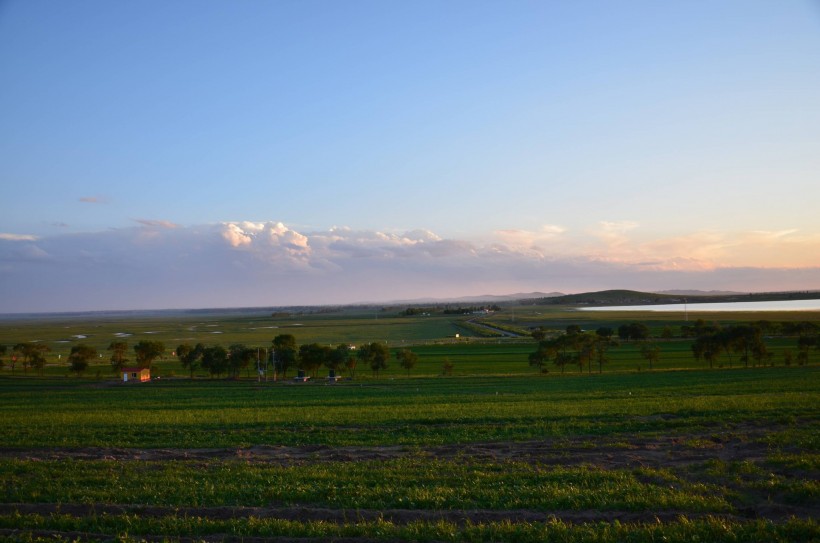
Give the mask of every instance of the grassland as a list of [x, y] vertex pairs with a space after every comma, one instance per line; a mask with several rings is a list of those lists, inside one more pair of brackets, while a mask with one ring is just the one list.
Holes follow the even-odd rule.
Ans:
[[[0, 345], [10, 346], [22, 342], [40, 342], [50, 347], [44, 376], [67, 376], [70, 347], [80, 343], [90, 344], [100, 353], [100, 358], [87, 370], [87, 375], [104, 379], [113, 377], [106, 349], [112, 341], [121, 340], [134, 344], [141, 340], [159, 340], [166, 345], [166, 353], [155, 363], [154, 374], [168, 377], [188, 374], [170, 353], [180, 343], [202, 343], [206, 345], [240, 343], [263, 350], [270, 347], [272, 338], [279, 334], [293, 334], [299, 344], [315, 342], [324, 344], [386, 342], [393, 350], [409, 346], [418, 354], [419, 360], [410, 377], [429, 377], [441, 375], [444, 359], [454, 363], [454, 375], [509, 375], [534, 373], [525, 360], [535, 347], [531, 338], [498, 335], [504, 332], [522, 334], [531, 328], [540, 327], [556, 333], [575, 323], [587, 331], [636, 321], [647, 324], [657, 339], [667, 326], [678, 337], [682, 326], [700, 318], [711, 321], [719, 317], [721, 324], [733, 324], [765, 318], [772, 321], [808, 320], [820, 324], [820, 312], [765, 313], [690, 313], [687, 322], [681, 315], [633, 311], [609, 313], [579, 311], [575, 308], [527, 305], [506, 307], [494, 314], [477, 316], [433, 314], [428, 316], [403, 317], [399, 315], [401, 308], [342, 308], [308, 312], [276, 313], [250, 310], [246, 313], [210, 311], [173, 313], [96, 315], [92, 314], [46, 316], [34, 318], [5, 318], [0, 321]], [[658, 342], [662, 352], [656, 370], [701, 369], [705, 366], [692, 358], [690, 340], [677, 338]], [[611, 360], [603, 371], [618, 372], [647, 370], [647, 364], [639, 355], [640, 345], [626, 342], [610, 352]], [[775, 338], [767, 340], [775, 365], [782, 365], [784, 351], [796, 348], [794, 339]], [[388, 378], [401, 378], [407, 376], [394, 360], [380, 376]], [[738, 364], [731, 356], [722, 356], [717, 365], [728, 367]], [[478, 323], [485, 323], [498, 332], [486, 334]], [[820, 351], [814, 350], [810, 355], [812, 362], [820, 362]], [[356, 379], [367, 379], [367, 371], [359, 370]], [[0, 375], [12, 372], [7, 364]], [[566, 367], [565, 372], [578, 371], [573, 367]], [[556, 368], [547, 367], [550, 372], [561, 372]], [[252, 376], [250, 367], [243, 376]], [[196, 376], [207, 377], [201, 370]]]
[[[602, 374], [572, 371], [537, 374], [525, 361], [535, 344], [512, 338], [454, 340], [460, 318], [439, 316], [408, 319], [363, 310], [358, 313], [282, 316], [200, 315], [169, 319], [15, 321], [0, 328], [0, 344], [32, 339], [107, 344], [115, 334], [160, 338], [168, 344], [188, 336], [214, 342], [260, 344], [286, 328], [300, 341], [359, 342], [386, 337], [392, 346], [411, 345], [421, 359], [409, 376], [394, 366], [378, 379], [365, 374], [341, 383], [167, 378], [138, 385], [119, 384], [101, 362], [102, 377], [66, 378], [66, 368], [54, 360], [42, 377], [11, 375], [7, 367], [0, 378], [0, 541], [351, 541], [819, 541], [820, 500], [820, 366], [776, 367], [707, 369], [693, 361], [686, 340], [662, 341], [663, 355], [655, 371], [648, 372], [633, 344], [620, 347]], [[677, 322], [665, 315], [653, 320], [518, 307], [514, 314], [491, 316], [506, 326], [594, 326], [641, 319], [655, 330]], [[171, 358], [159, 362], [160, 372], [185, 374]], [[455, 377], [440, 376], [442, 359], [454, 361]], [[770, 340], [775, 351], [789, 347], [788, 339]]]

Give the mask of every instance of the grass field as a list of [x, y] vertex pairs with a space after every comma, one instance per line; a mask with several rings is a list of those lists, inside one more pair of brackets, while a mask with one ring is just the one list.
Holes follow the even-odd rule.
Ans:
[[[535, 342], [529, 337], [483, 337], [477, 325], [468, 326], [470, 320], [490, 324], [500, 330], [516, 330], [522, 333], [536, 326], [559, 332], [572, 323], [590, 331], [602, 326], [616, 328], [621, 324], [638, 321], [646, 324], [657, 339], [664, 327], [669, 326], [677, 336], [686, 322], [678, 315], [634, 311], [609, 313], [579, 311], [575, 308], [530, 305], [509, 307], [488, 316], [434, 314], [429, 316], [401, 317], [398, 308], [342, 308], [319, 311], [274, 315], [259, 310], [240, 313], [219, 310], [175, 313], [98, 315], [94, 314], [56, 315], [33, 318], [5, 318], [0, 321], [0, 344], [8, 347], [21, 342], [40, 342], [50, 347], [44, 376], [64, 376], [68, 374], [68, 356], [72, 346], [82, 342], [96, 348], [101, 357], [86, 372], [88, 377], [113, 378], [106, 348], [115, 340], [127, 341], [132, 346], [141, 340], [159, 340], [166, 345], [166, 353], [155, 363], [154, 374], [168, 377], [188, 374], [171, 354], [176, 345], [184, 343], [227, 346], [236, 342], [260, 349], [260, 357], [270, 347], [272, 338], [280, 334], [293, 334], [299, 344], [315, 342], [331, 345], [342, 343], [359, 344], [375, 341], [386, 342], [392, 350], [409, 347], [418, 354], [419, 360], [410, 377], [440, 376], [445, 359], [453, 363], [455, 375], [499, 375], [532, 374], [535, 370], [527, 365], [527, 355], [535, 349]], [[678, 338], [659, 342], [661, 354], [657, 369], [702, 369], [705, 363], [693, 360], [690, 340]], [[806, 320], [820, 324], [820, 314], [815, 312], [699, 314], [692, 311], [688, 324], [701, 317], [710, 322], [719, 317], [721, 324], [733, 324], [765, 318], [774, 321]], [[639, 345], [627, 342], [610, 351], [611, 360], [603, 371], [645, 371], [649, 367], [639, 354]], [[795, 350], [795, 339], [774, 338], [767, 340], [775, 365], [782, 365], [784, 351]], [[394, 379], [407, 376], [394, 359], [380, 376]], [[726, 367], [738, 365], [737, 356], [722, 355], [717, 365]], [[820, 362], [820, 350], [810, 352], [810, 362]], [[356, 378], [368, 378], [367, 368], [358, 368]], [[9, 374], [12, 368], [7, 364], [0, 374]], [[547, 366], [550, 373], [561, 372], [560, 368]], [[579, 371], [577, 367], [567, 366], [565, 372]], [[253, 370], [249, 367], [243, 375], [250, 377]], [[598, 371], [597, 366], [584, 371]], [[203, 370], [197, 376], [207, 376]]]
[[[104, 362], [84, 378], [66, 378], [66, 367], [53, 360], [41, 378], [3, 370], [0, 380], [0, 541], [344, 541], [355, 543], [370, 541], [820, 541], [820, 366], [728, 368], [728, 358], [712, 371], [695, 362], [684, 339], [661, 342], [663, 353], [655, 371], [647, 371], [634, 344], [620, 346], [602, 374], [553, 369], [540, 375], [526, 363], [535, 343], [511, 338], [454, 340], [460, 317], [401, 318], [362, 312], [279, 317], [204, 315], [180, 318], [25, 321], [3, 323], [1, 344], [27, 340], [109, 343], [114, 334], [161, 338], [169, 345], [188, 334], [209, 341], [262, 343], [283, 330], [293, 331], [299, 341], [367, 341], [392, 331], [391, 346], [411, 345], [421, 359], [408, 377], [395, 363], [377, 380], [361, 369], [356, 378], [341, 383], [170, 378], [170, 374], [187, 375], [171, 358], [157, 364], [166, 378], [143, 384], [119, 384]], [[519, 308], [501, 324], [547, 323], [541, 309]], [[586, 328], [620, 319], [595, 313], [593, 321], [575, 314], [566, 322], [556, 313], [546, 316], [557, 329], [580, 318]], [[445, 357], [455, 363], [454, 377], [440, 376]], [[769, 344], [777, 353], [790, 346], [789, 339], [774, 339]]]
[[173, 380], [132, 386], [81, 380], [7, 378], [0, 380], [2, 420], [0, 535], [10, 541], [56, 536], [56, 540], [174, 538], [182, 535], [217, 539], [302, 537], [434, 541], [514, 541], [669, 540], [810, 541], [820, 535], [815, 521], [820, 497], [819, 369], [811, 367], [699, 372], [661, 372], [544, 378], [514, 377], [416, 379], [335, 385]]

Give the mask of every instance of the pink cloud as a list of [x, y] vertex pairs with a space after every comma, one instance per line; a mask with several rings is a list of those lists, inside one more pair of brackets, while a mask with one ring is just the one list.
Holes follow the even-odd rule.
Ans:
[[178, 225], [170, 221], [162, 220], [135, 219], [134, 219], [134, 221], [145, 226], [154, 228], [173, 229], [178, 228]]
[[503, 230], [477, 240], [449, 239], [424, 230], [400, 233], [342, 228], [300, 232], [280, 222], [235, 222], [216, 225], [180, 226], [168, 221], [137, 220], [143, 226], [92, 233], [64, 234], [43, 238], [18, 234], [0, 234], [0, 295], [6, 311], [82, 309], [130, 308], [349, 303], [430, 296], [539, 291], [571, 292], [617, 288], [648, 290], [688, 288], [752, 291], [820, 288], [820, 236], [791, 231], [731, 233], [697, 232], [677, 236], [641, 238], [648, 235], [638, 226], [604, 227], [617, 235], [615, 245], [608, 245], [594, 232], [566, 232], [555, 227], [537, 231]]
[[0, 240], [11, 241], [36, 241], [39, 237], [32, 235], [19, 234], [5, 233], [0, 233]]

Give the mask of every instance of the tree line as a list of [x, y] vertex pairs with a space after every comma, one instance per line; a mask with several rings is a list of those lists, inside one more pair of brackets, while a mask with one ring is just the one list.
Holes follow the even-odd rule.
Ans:
[[691, 349], [696, 360], [708, 362], [711, 369], [720, 356], [725, 355], [728, 359], [729, 366], [733, 367], [736, 355], [738, 362], [748, 367], [750, 363], [754, 366], [761, 365], [769, 365], [773, 363], [774, 354], [768, 347], [765, 341], [765, 335], [777, 334], [796, 338], [797, 355], [790, 348], [783, 351], [784, 365], [791, 365], [794, 361], [799, 365], [806, 365], [809, 360], [809, 352], [811, 348], [820, 348], [820, 327], [813, 323], [805, 321], [801, 322], [771, 323], [764, 321], [747, 324], [740, 324], [725, 326], [715, 323], [708, 324], [700, 320], [684, 332], [694, 338]]
[[[730, 368], [736, 361], [745, 367], [772, 364], [774, 355], [764, 340], [769, 335], [778, 334], [796, 338], [797, 354], [790, 349], [783, 350], [783, 363], [790, 366], [794, 361], [799, 365], [808, 364], [811, 348], [820, 349], [820, 326], [808, 321], [776, 323], [762, 321], [724, 326], [699, 319], [694, 324], [681, 326], [682, 337], [693, 338], [691, 349], [695, 361], [708, 363], [712, 369], [720, 356], [727, 356]], [[564, 371], [566, 367], [576, 365], [581, 372], [586, 368], [590, 373], [595, 365], [600, 373], [609, 359], [610, 350], [619, 346], [620, 342], [614, 338], [616, 331], [609, 327], [601, 327], [594, 331], [584, 331], [577, 325], [569, 325], [562, 334], [547, 339], [547, 332], [539, 327], [532, 331], [532, 337], [538, 341], [538, 348], [529, 355], [529, 364], [542, 372], [548, 371], [545, 366], [550, 362]], [[631, 341], [638, 342], [640, 356], [647, 361], [650, 369], [660, 360], [661, 347], [652, 339], [650, 329], [644, 324], [635, 322], [619, 326], [617, 330], [618, 339], [627, 342]], [[671, 329], [667, 325], [661, 333], [661, 338], [668, 339], [672, 337]]]
[[409, 307], [399, 312], [399, 316], [406, 316], [427, 315], [439, 312], [445, 315], [463, 315], [483, 312], [488, 311], [496, 312], [501, 310], [500, 306], [493, 304], [494, 305], [471, 306], [459, 306], [453, 307], [449, 305], [442, 306], [428, 306], [424, 307], [420, 306]]
[[614, 331], [608, 327], [602, 327], [593, 332], [589, 331], [584, 331], [577, 325], [568, 325], [565, 333], [552, 338], [547, 338], [544, 330], [538, 329], [532, 334], [535, 339], [539, 341], [537, 350], [529, 355], [529, 364], [542, 372], [546, 370], [545, 366], [550, 361], [564, 373], [566, 366], [577, 365], [580, 372], [586, 367], [591, 373], [593, 365], [597, 365], [598, 372], [602, 372], [603, 365], [609, 361], [609, 353], [610, 349], [619, 345], [613, 337]]
[[[315, 377], [323, 366], [339, 375], [346, 371], [352, 379], [358, 367], [368, 368], [377, 378], [381, 371], [387, 368], [391, 353], [386, 344], [378, 342], [366, 343], [357, 347], [344, 343], [332, 346], [313, 343], [298, 345], [294, 335], [282, 334], [274, 338], [269, 346], [251, 347], [239, 343], [228, 346], [183, 343], [178, 345], [172, 353], [189, 373], [192, 379], [196, 370], [205, 370], [212, 376], [238, 377], [242, 371], [273, 370], [276, 375], [287, 378], [289, 372], [297, 369]], [[140, 368], [151, 368], [153, 363], [166, 353], [164, 342], [144, 340], [139, 342], [130, 349], [127, 341], [118, 340], [110, 343], [107, 349], [112, 370], [117, 373], [130, 365]], [[20, 364], [26, 373], [31, 369], [42, 371], [50, 348], [42, 343], [20, 343], [11, 348], [10, 366], [13, 373]], [[68, 357], [69, 371], [81, 375], [87, 370], [92, 360], [102, 357], [96, 348], [88, 344], [80, 343], [72, 347]], [[411, 349], [402, 349], [393, 353], [399, 365], [409, 373], [419, 359]], [[0, 345], [0, 367], [5, 366], [4, 356], [8, 350], [6, 346]]]
[[[241, 371], [247, 369], [256, 362], [258, 370], [268, 372], [272, 369], [276, 377], [287, 378], [290, 371], [297, 370], [315, 378], [323, 367], [339, 375], [346, 371], [350, 378], [354, 378], [358, 367], [369, 368], [375, 377], [388, 366], [390, 352], [386, 344], [378, 342], [365, 343], [356, 347], [346, 343], [341, 343], [334, 346], [320, 344], [316, 342], [298, 345], [295, 337], [291, 334], [280, 334], [273, 338], [270, 347], [246, 347], [240, 344], [234, 344], [226, 349], [220, 345], [206, 346], [200, 343], [195, 345], [181, 344], [176, 349], [176, 354], [183, 366], [190, 371], [191, 378], [196, 369], [201, 368], [216, 376], [238, 377]], [[394, 354], [400, 366], [409, 372], [416, 365], [417, 355], [408, 349], [402, 349]]]
[[[26, 374], [30, 368], [41, 373], [46, 363], [46, 355], [52, 350], [47, 345], [37, 342], [15, 344], [10, 350], [4, 345], [0, 345], [0, 368], [5, 367], [6, 363], [6, 354], [9, 354], [8, 361], [13, 374], [18, 364], [22, 367]], [[80, 343], [72, 347], [68, 356], [69, 370], [80, 375], [87, 370], [91, 360], [100, 356], [96, 348], [88, 344]], [[141, 368], [150, 367], [153, 361], [164, 353], [165, 349], [164, 344], [159, 341], [141, 341], [133, 347], [135, 360], [135, 365]], [[127, 364], [128, 342], [116, 341], [110, 344], [107, 350], [111, 351], [111, 363], [113, 371], [119, 371]]]

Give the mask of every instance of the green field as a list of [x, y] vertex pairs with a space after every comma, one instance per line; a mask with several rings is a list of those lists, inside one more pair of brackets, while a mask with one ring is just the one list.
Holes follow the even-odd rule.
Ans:
[[[115, 376], [108, 362], [110, 354], [107, 348], [112, 341], [121, 340], [133, 345], [142, 339], [164, 342], [167, 351], [154, 363], [153, 374], [167, 377], [188, 375], [172, 354], [176, 346], [182, 343], [228, 346], [237, 342], [258, 349], [262, 358], [277, 334], [292, 334], [300, 345], [315, 342], [328, 345], [347, 343], [355, 345], [376, 341], [386, 343], [394, 351], [407, 346], [419, 355], [418, 365], [410, 372], [410, 377], [428, 377], [441, 375], [443, 362], [448, 359], [454, 366], [453, 375], [500, 375], [531, 374], [536, 371], [528, 365], [527, 357], [537, 346], [527, 334], [532, 328], [541, 327], [553, 333], [560, 333], [569, 325], [578, 325], [589, 331], [603, 326], [617, 328], [621, 323], [640, 322], [648, 326], [662, 352], [655, 369], [702, 369], [707, 365], [692, 358], [691, 339], [679, 337], [681, 327], [701, 318], [710, 322], [719, 316], [691, 311], [687, 322], [678, 315], [634, 311], [606, 313], [580, 311], [575, 308], [527, 305], [510, 307], [486, 316], [433, 314], [429, 316], [401, 317], [399, 308], [343, 308], [272, 314], [260, 310], [169, 312], [103, 315], [91, 314], [45, 316], [36, 318], [5, 318], [0, 321], [0, 345], [12, 346], [22, 342], [35, 342], [49, 346], [43, 376], [66, 376], [69, 371], [68, 356], [72, 346], [82, 343], [94, 347], [100, 355], [86, 372], [86, 376], [109, 380]], [[601, 370], [609, 372], [646, 371], [649, 364], [639, 355], [640, 343], [624, 342], [610, 351], [611, 361]], [[820, 314], [813, 312], [787, 313], [728, 313], [719, 315], [721, 324], [728, 325], [765, 319], [778, 322], [804, 320], [820, 324]], [[784, 351], [795, 351], [795, 338], [774, 337], [767, 339], [774, 365], [784, 365]], [[380, 377], [399, 378], [407, 376], [394, 359]], [[481, 334], [480, 322], [501, 331], [518, 331], [518, 337]], [[736, 356], [724, 353], [717, 362], [717, 367], [732, 367], [740, 364]], [[820, 363], [820, 350], [814, 349], [809, 353], [809, 363]], [[675, 335], [669, 341], [659, 339], [665, 326]], [[368, 379], [368, 368], [358, 368], [356, 379]], [[6, 356], [6, 366], [0, 369], [0, 375], [12, 373]], [[249, 366], [241, 375], [247, 378], [255, 374]], [[576, 366], [566, 366], [565, 373], [580, 371]], [[560, 368], [546, 366], [550, 373], [561, 373]], [[207, 372], [200, 370], [194, 376], [207, 377]], [[598, 371], [597, 365], [583, 371]], [[19, 366], [14, 373], [23, 373]]]
[[[795, 343], [789, 337], [766, 340], [776, 353], [773, 366], [746, 368], [724, 356], [712, 371], [692, 358], [689, 339], [662, 340], [662, 358], [649, 372], [635, 344], [623, 343], [600, 374], [572, 367], [539, 373], [526, 362], [536, 343], [529, 339], [465, 337], [457, 316], [402, 318], [382, 312], [362, 311], [280, 317], [229, 315], [104, 319], [59, 319], [4, 322], [1, 343], [29, 340], [91, 342], [99, 348], [119, 333], [160, 338], [170, 346], [184, 337], [227, 343], [269, 344], [271, 337], [285, 329], [301, 342], [367, 342], [383, 336], [393, 348], [410, 344], [420, 359], [408, 376], [393, 359], [378, 379], [360, 369], [355, 378], [330, 385], [320, 378], [308, 383], [190, 378], [171, 356], [157, 362], [155, 370], [166, 378], [142, 384], [120, 384], [104, 359], [82, 378], [68, 377], [65, 362], [52, 359], [41, 377], [4, 368], [0, 382], [0, 490], [0, 541], [349, 541], [820, 541], [820, 370], [814, 352], [807, 366], [784, 367], [778, 356]], [[505, 326], [617, 325], [621, 317], [521, 307], [513, 314], [491, 316]], [[444, 358], [454, 363], [453, 376], [440, 375]], [[668, 319], [645, 321], [658, 331]]]

